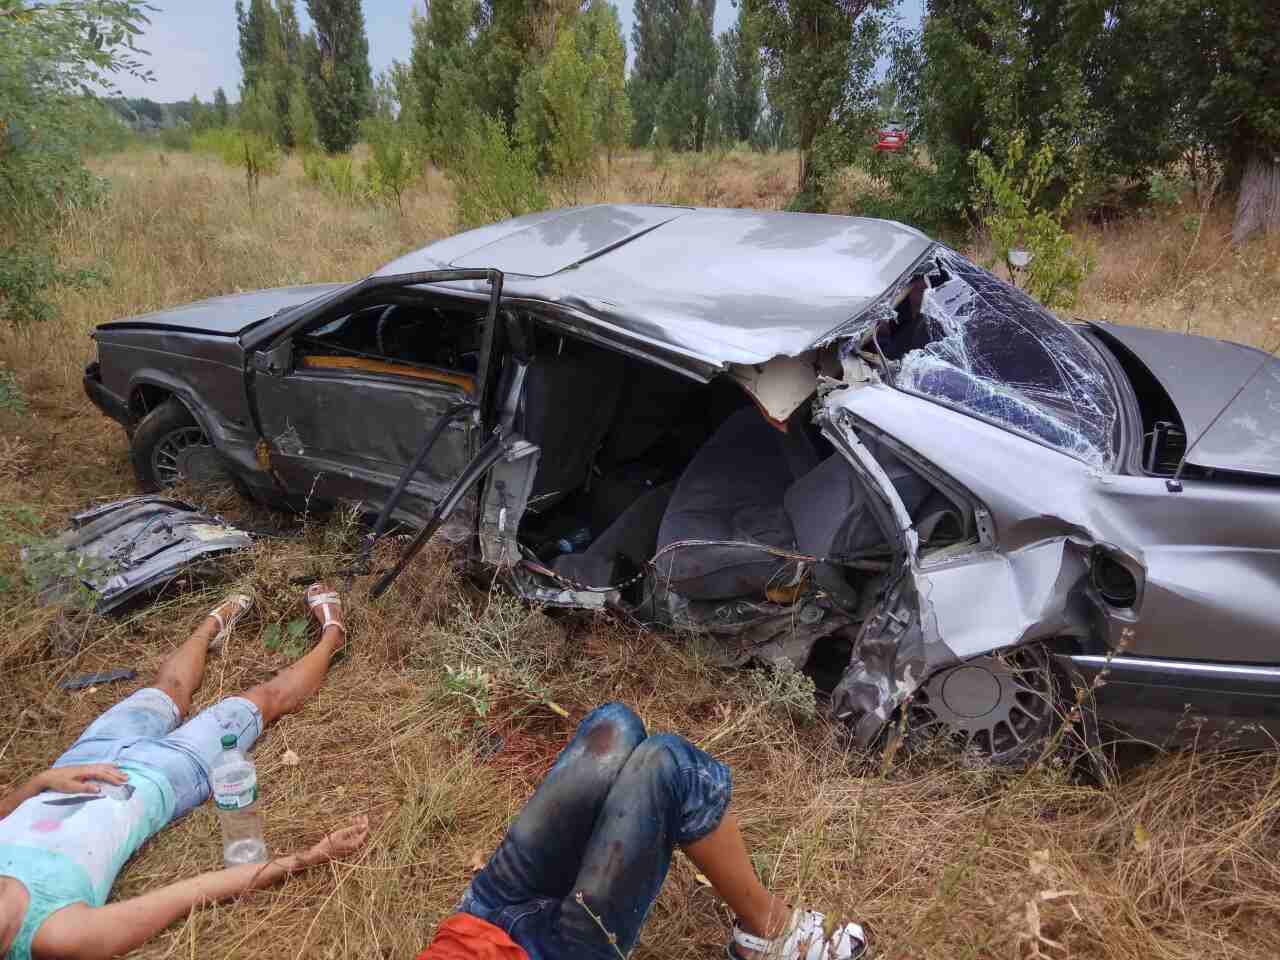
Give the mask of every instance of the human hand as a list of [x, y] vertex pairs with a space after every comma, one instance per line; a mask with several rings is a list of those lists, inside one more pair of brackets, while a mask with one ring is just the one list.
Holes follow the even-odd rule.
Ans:
[[121, 786], [128, 783], [128, 778], [124, 771], [114, 764], [108, 763], [100, 763], [52, 768], [37, 776], [34, 780], [41, 790], [49, 790], [71, 794], [96, 794], [102, 791], [95, 781]]
[[362, 815], [353, 819], [350, 824], [328, 835], [309, 850], [303, 859], [306, 866], [315, 866], [353, 853], [366, 843], [369, 833], [369, 822], [367, 816]]

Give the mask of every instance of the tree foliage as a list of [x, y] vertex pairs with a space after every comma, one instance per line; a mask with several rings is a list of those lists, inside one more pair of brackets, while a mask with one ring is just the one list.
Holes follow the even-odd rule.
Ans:
[[709, 25], [700, 9], [694, 6], [685, 22], [684, 31], [677, 44], [672, 74], [662, 88], [657, 115], [659, 140], [679, 150], [702, 150], [706, 142], [707, 126], [710, 118], [719, 53]]
[[[711, 107], [710, 97], [696, 110], [689, 99], [690, 91], [701, 84], [709, 96], [716, 69], [717, 54], [712, 33], [716, 5], [715, 0], [635, 0], [632, 39], [635, 61], [627, 87], [634, 120], [633, 142], [644, 146], [658, 139], [682, 147], [692, 141], [703, 142]], [[696, 16], [701, 24], [700, 31], [690, 31], [690, 23]], [[709, 66], [712, 80], [702, 85], [701, 79]], [[679, 82], [673, 83], [682, 64], [683, 74]]]
[[314, 26], [303, 42], [306, 88], [316, 120], [318, 140], [323, 148], [331, 153], [348, 150], [358, 139], [361, 121], [369, 113], [372, 96], [372, 79], [369, 61], [369, 46], [361, 0], [307, 0], [308, 11]]
[[1045, 307], [1073, 307], [1083, 280], [1092, 267], [1090, 254], [1078, 252], [1073, 237], [1063, 228], [1082, 185], [1076, 179], [1052, 206], [1044, 196], [1054, 170], [1054, 148], [1046, 142], [1028, 159], [1024, 135], [1016, 134], [1010, 142], [1003, 164], [997, 168], [989, 156], [976, 150], [971, 156], [977, 179], [976, 196], [983, 222], [991, 237], [993, 261], [1002, 263], [1015, 283], [1020, 277], [1011, 252], [1020, 249], [1031, 256], [1025, 272], [1025, 286]]
[[717, 84], [717, 96], [720, 130], [725, 140], [748, 143], [753, 139], [763, 106], [762, 91], [764, 67], [756, 23], [740, 15], [739, 22], [720, 36], [720, 72]]
[[[812, 194], [818, 192], [821, 166], [813, 163], [812, 152], [822, 136], [835, 128], [846, 144], [858, 144], [875, 113], [871, 84], [890, 0], [743, 0], [746, 12], [759, 28], [768, 74], [771, 101], [780, 105], [794, 126], [801, 155], [801, 189]], [[841, 153], [834, 142], [829, 142], [831, 156]]]
[[47, 235], [70, 210], [96, 202], [104, 187], [87, 172], [80, 155], [88, 134], [101, 128], [106, 110], [93, 95], [95, 89], [115, 93], [115, 79], [120, 76], [152, 79], [133, 41], [143, 32], [151, 7], [140, 0], [54, 0], [34, 5], [18, 0], [0, 0], [0, 319], [21, 323], [40, 320], [53, 315], [46, 291], [59, 285], [88, 282], [92, 275], [59, 268], [47, 248]]

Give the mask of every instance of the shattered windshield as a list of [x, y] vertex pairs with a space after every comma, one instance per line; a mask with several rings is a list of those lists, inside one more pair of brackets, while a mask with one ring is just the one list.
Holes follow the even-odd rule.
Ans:
[[898, 362], [892, 385], [952, 406], [1049, 445], [1090, 464], [1110, 469], [1116, 457], [1115, 432], [1119, 410], [1104, 365], [1082, 338], [1018, 288], [999, 279], [941, 245], [933, 250], [896, 309], [885, 307], [876, 340], [887, 359]]

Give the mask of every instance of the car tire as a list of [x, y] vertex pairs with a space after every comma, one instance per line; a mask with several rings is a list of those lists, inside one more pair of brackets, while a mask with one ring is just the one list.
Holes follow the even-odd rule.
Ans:
[[184, 455], [190, 451], [205, 448], [209, 451], [213, 450], [210, 440], [186, 406], [176, 399], [170, 399], [152, 409], [137, 425], [131, 437], [130, 458], [139, 485], [145, 492], [157, 492], [173, 485], [181, 479], [185, 479], [182, 468]]

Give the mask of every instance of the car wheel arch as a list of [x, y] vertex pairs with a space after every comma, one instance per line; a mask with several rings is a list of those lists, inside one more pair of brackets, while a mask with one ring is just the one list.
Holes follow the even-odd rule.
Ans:
[[186, 385], [166, 377], [144, 375], [133, 378], [128, 397], [129, 409], [134, 418], [134, 427], [150, 412], [169, 400], [174, 400], [182, 404], [200, 427], [212, 446], [219, 449], [218, 432], [212, 429], [210, 419], [207, 414], [195, 400], [194, 392]]

